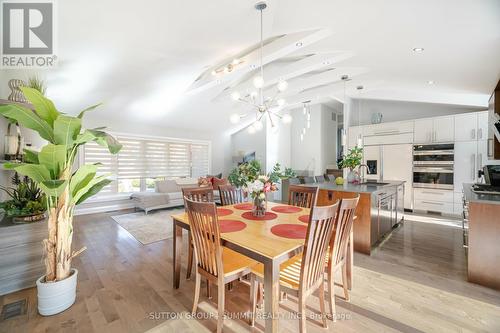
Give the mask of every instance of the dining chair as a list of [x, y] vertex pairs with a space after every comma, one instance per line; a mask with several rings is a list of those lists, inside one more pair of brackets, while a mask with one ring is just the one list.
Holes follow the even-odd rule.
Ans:
[[[201, 202], [214, 202], [214, 196], [212, 187], [190, 187], [186, 188], [182, 188], [182, 193], [184, 198], [188, 198], [190, 200]], [[188, 235], [189, 242], [188, 255], [188, 264], [187, 268], [186, 279], [188, 279], [191, 277], [192, 269], [194, 258], [193, 245], [191, 237], [191, 233], [189, 230]], [[207, 293], [210, 298], [209, 287], [207, 282]], [[186, 202], [184, 201], [184, 202], [186, 206]]]
[[215, 202], [196, 202], [185, 197], [186, 209], [187, 209], [195, 253], [196, 271], [195, 292], [192, 313], [195, 314], [198, 306], [201, 283], [202, 276], [212, 283], [218, 286], [218, 311], [217, 332], [221, 333], [223, 325], [225, 302], [225, 285], [251, 272], [251, 268], [257, 264], [257, 262], [247, 257], [221, 245], [220, 232]]
[[288, 200], [288, 204], [295, 206], [312, 209], [316, 203], [319, 189], [316, 187], [308, 187], [292, 185], [289, 187]]
[[303, 177], [302, 180], [303, 184], [310, 184], [315, 183], [315, 178], [311, 176], [305, 176], [307, 177]]
[[288, 181], [289, 185], [297, 185], [301, 183], [299, 178], [289, 178]]
[[316, 183], [321, 183], [325, 182], [325, 177], [322, 175], [318, 176], [315, 176]]
[[332, 180], [328, 174], [324, 174], [323, 176], [326, 182], [328, 182], [332, 181]]
[[[298, 303], [300, 315], [300, 333], [306, 332], [306, 313], [305, 315], [307, 297], [311, 295], [317, 290], [319, 291], [319, 300], [323, 327], [327, 328], [325, 305], [325, 291], [324, 268], [328, 252], [328, 247], [333, 233], [333, 229], [338, 208], [338, 201], [330, 206], [315, 206], [310, 216], [310, 220], [308, 224], [304, 246], [302, 253], [281, 264], [279, 280], [280, 286], [280, 290], [298, 298]], [[264, 277], [263, 264], [258, 264], [252, 268], [252, 273], [250, 283], [250, 294], [252, 310], [252, 315], [250, 321], [251, 326], [254, 326], [258, 291]]]
[[332, 316], [332, 320], [336, 321], [335, 295], [334, 288], [335, 280], [334, 282], [335, 273], [341, 270], [342, 274], [342, 287], [344, 292], [345, 300], [348, 301], [350, 300], [349, 292], [347, 282], [347, 263], [346, 261], [349, 241], [353, 226], [353, 222], [355, 218], [355, 212], [359, 199], [359, 194], [357, 197], [349, 199], [341, 199], [335, 223], [334, 234], [330, 240], [328, 258], [326, 265], [328, 284], [328, 290], [330, 307], [330, 311]]
[[243, 194], [242, 190], [235, 187], [236, 186], [228, 185], [220, 185], [218, 188], [220, 196], [220, 198], [222, 206], [231, 205], [241, 203], [244, 201], [243, 198]]

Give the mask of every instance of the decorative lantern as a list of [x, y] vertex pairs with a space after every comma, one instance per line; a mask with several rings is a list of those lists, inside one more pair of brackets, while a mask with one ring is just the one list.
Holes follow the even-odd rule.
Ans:
[[5, 136], [4, 144], [5, 160], [15, 160], [22, 161], [23, 155], [24, 139], [21, 135], [19, 124], [16, 121], [15, 125], [16, 129], [16, 133], [14, 134], [11, 133], [11, 126], [15, 124], [11, 123], [8, 124], [7, 133]]

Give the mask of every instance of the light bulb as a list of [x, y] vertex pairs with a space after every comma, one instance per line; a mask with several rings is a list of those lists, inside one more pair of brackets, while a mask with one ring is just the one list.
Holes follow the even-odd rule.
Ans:
[[263, 123], [260, 121], [256, 121], [253, 125], [255, 129], [255, 130], [259, 131], [263, 129]]
[[303, 107], [303, 114], [306, 115], [307, 109], [305, 104]]
[[281, 81], [279, 82], [277, 87], [280, 92], [282, 92], [286, 90], [288, 86], [288, 83], [285, 81]]
[[284, 105], [286, 104], [284, 103], [286, 103], [284, 99], [278, 99], [277, 102], [278, 106], [280, 106], [280, 107]]
[[263, 87], [264, 85], [264, 81], [262, 77], [261, 76], [257, 76], [253, 79], [253, 83], [255, 87], [255, 88], [259, 89]]
[[254, 92], [251, 92], [250, 96], [253, 98], [255, 98], [257, 96], [257, 92], [256, 91], [252, 91]]
[[241, 118], [239, 114], [232, 114], [230, 117], [230, 121], [232, 124], [236, 124], [239, 123], [240, 119]]
[[232, 64], [234, 65], [238, 65], [239, 63], [239, 59], [235, 58], [234, 60], [233, 58]]
[[302, 133], [305, 135], [306, 131], [306, 129], [304, 126]]
[[250, 134], [254, 134], [256, 131], [255, 127], [252, 125], [251, 124], [248, 128], [248, 133]]
[[211, 73], [213, 76], [217, 75], [217, 72], [214, 70], [213, 69]]
[[292, 120], [293, 120], [291, 115], [290, 114], [287, 114], [283, 115], [282, 121], [284, 124], [288, 124], [292, 122]]
[[309, 120], [307, 122], [307, 128], [310, 129], [311, 124]]
[[236, 101], [240, 99], [240, 93], [236, 91], [234, 91], [231, 95], [232, 99]]
[[364, 145], [363, 144], [361, 136], [359, 136], [357, 140], [357, 147], [360, 148]]
[[302, 133], [300, 136], [300, 140], [303, 141], [304, 137], [304, 136]]

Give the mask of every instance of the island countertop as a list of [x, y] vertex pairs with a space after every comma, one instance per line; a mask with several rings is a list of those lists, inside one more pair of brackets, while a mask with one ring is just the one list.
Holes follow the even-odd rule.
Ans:
[[343, 185], [338, 185], [333, 182], [314, 183], [308, 184], [301, 184], [298, 186], [311, 187], [317, 187], [321, 190], [332, 191], [346, 192], [359, 193], [373, 193], [382, 191], [385, 189], [396, 186], [399, 186], [405, 183], [405, 181], [386, 181], [384, 180], [379, 183], [386, 183], [386, 185], [359, 184], [354, 184], [345, 182]]
[[496, 204], [500, 205], [500, 195], [490, 194], [482, 194], [473, 192], [472, 189], [473, 184], [468, 183], [470, 184], [463, 184], [463, 189], [465, 197], [468, 202], [473, 202], [489, 204]]

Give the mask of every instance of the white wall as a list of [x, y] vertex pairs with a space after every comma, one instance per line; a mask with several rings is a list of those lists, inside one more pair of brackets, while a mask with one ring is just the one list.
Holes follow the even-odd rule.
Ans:
[[265, 121], [264, 123], [264, 127], [262, 130], [252, 134], [249, 133], [247, 127], [231, 135], [230, 143], [230, 147], [231, 160], [229, 164], [229, 168], [233, 168], [237, 166], [237, 161], [232, 161], [232, 157], [236, 157], [241, 161], [244, 155], [254, 152], [256, 159], [260, 161], [263, 168], [266, 168], [267, 163], [266, 162], [267, 157], [266, 146], [266, 136]]
[[364, 125], [371, 124], [371, 115], [379, 112], [383, 114], [383, 118], [382, 122], [388, 122], [406, 120], [455, 114], [486, 110], [483, 108], [475, 108], [450, 105], [412, 102], [375, 100], [357, 99], [353, 99], [351, 105], [351, 110], [349, 122], [350, 126], [357, 126], [360, 118], [360, 125]]
[[322, 147], [323, 163], [322, 167], [323, 173], [328, 167], [336, 168], [337, 152], [337, 132], [338, 128], [337, 119], [339, 112], [325, 105], [322, 105]]

